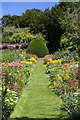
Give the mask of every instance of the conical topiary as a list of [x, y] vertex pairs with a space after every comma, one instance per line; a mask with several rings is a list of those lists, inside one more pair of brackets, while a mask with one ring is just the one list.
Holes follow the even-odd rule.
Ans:
[[39, 57], [43, 57], [48, 54], [49, 54], [49, 51], [46, 45], [41, 39], [36, 39], [38, 40], [32, 40], [29, 44], [28, 49], [27, 47], [27, 52], [34, 54], [35, 54]]

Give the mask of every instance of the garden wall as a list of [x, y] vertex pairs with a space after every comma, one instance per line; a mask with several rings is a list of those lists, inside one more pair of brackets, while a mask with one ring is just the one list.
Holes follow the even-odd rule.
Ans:
[[23, 43], [19, 44], [18, 43], [14, 44], [0, 44], [0, 49], [26, 49], [28, 47], [29, 43]]

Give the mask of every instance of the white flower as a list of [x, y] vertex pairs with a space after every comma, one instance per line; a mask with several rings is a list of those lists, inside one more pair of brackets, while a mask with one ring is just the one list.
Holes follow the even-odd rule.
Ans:
[[9, 102], [9, 99], [6, 99], [5, 102]]
[[11, 73], [8, 74], [11, 75]]
[[11, 97], [10, 100], [10, 101], [14, 101]]
[[7, 93], [8, 92], [11, 90], [7, 89]]
[[17, 103], [17, 101], [14, 101], [14, 103]]
[[18, 99], [18, 97], [14, 97], [14, 99]]
[[13, 103], [10, 103], [10, 105], [13, 105]]

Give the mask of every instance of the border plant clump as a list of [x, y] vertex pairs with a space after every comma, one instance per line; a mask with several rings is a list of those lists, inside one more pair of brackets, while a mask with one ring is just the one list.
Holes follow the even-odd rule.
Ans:
[[[26, 51], [20, 51], [22, 50], [18, 51], [19, 56], [16, 58], [19, 58], [14, 61], [14, 59], [10, 59], [9, 61], [9, 59], [12, 54], [12, 51], [8, 51], [11, 52], [6, 59], [2, 59], [2, 62], [1, 60], [0, 64], [2, 64], [2, 74], [0, 76], [2, 83], [1, 82], [2, 86], [2, 119], [7, 119], [10, 115], [14, 109], [16, 104], [18, 103], [18, 101], [19, 97], [24, 89], [27, 85], [28, 81], [28, 79], [33, 69], [36, 64], [37, 60], [37, 58], [34, 58], [38, 56], [34, 55], [30, 55], [30, 57], [26, 57], [28, 56], [26, 53]], [[4, 53], [3, 55], [5, 55], [5, 50]], [[13, 53], [15, 52], [14, 50]]]
[[[52, 55], [48, 57], [47, 55], [44, 59], [44, 66], [45, 66], [47, 71], [45, 72], [48, 74], [49, 80], [50, 81], [49, 88], [53, 90], [53, 92], [59, 96], [62, 100], [62, 106], [60, 106], [60, 108], [66, 110], [68, 112], [69, 116], [69, 118], [74, 118], [71, 116], [76, 116], [80, 117], [79, 115], [80, 109], [80, 92], [79, 88], [80, 84], [79, 82], [80, 76], [79, 78], [80, 71], [78, 71], [79, 58], [77, 52], [75, 51], [71, 52], [69, 51], [65, 51], [62, 53], [63, 52], [59, 53], [59, 52]], [[57, 54], [59, 55], [56, 55]]]

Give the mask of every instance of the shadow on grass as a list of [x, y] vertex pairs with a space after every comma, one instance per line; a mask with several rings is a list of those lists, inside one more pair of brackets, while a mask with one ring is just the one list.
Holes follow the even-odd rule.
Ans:
[[[10, 118], [7, 120], [67, 120], [69, 119], [63, 118], [65, 117], [60, 114], [56, 117], [58, 118], [30, 118], [26, 117], [18, 118]], [[55, 116], [54, 115], [54, 117], [55, 117]]]
[[9, 119], [10, 120], [66, 120], [66, 119], [54, 118], [30, 118], [25, 117], [21, 118], [17, 118]]
[[58, 118], [31, 118], [24, 117], [20, 118], [11, 118], [7, 120], [80, 120], [80, 118], [75, 118], [77, 119], [73, 118], [62, 118], [64, 119]]
[[[28, 117], [21, 117], [21, 118], [6, 118], [6, 119], [2, 119], [2, 120], [80, 120], [80, 113], [78, 115], [66, 116], [66, 119], [65, 116], [63, 116], [62, 114], [59, 114], [57, 117], [55, 116], [54, 117], [56, 117], [56, 118], [28, 118]], [[52, 115], [53, 116], [53, 115]]]

